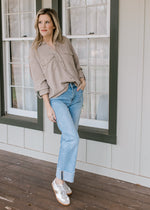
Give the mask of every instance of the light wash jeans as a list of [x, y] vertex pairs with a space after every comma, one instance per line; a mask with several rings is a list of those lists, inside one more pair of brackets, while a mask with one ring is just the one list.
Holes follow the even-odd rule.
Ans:
[[78, 132], [78, 125], [80, 117], [81, 110], [83, 103], [83, 92], [81, 89], [77, 92], [77, 88], [74, 83], [69, 83], [67, 91], [59, 96], [55, 98], [50, 98], [50, 103], [55, 112], [57, 124], [62, 134], [61, 137], [59, 155], [56, 173], [56, 177], [65, 181], [72, 182], [74, 182], [75, 169], [78, 150], [79, 139]]

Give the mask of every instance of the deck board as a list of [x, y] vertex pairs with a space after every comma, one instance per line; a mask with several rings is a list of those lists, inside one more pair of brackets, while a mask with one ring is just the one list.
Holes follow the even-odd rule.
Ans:
[[56, 164], [8, 152], [0, 150], [0, 210], [57, 210], [61, 209], [80, 210], [93, 210], [91, 209], [104, 210], [150, 210], [150, 189], [145, 187], [114, 179], [79, 170], [76, 170], [75, 182], [70, 185], [74, 193], [70, 196], [71, 200], [71, 204], [69, 207], [65, 207], [59, 204], [56, 200], [53, 192], [51, 187], [51, 183], [55, 176]]

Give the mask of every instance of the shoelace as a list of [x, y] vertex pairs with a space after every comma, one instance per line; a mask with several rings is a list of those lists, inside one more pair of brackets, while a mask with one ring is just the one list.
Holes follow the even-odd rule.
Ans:
[[57, 186], [60, 190], [60, 194], [61, 194], [65, 197], [67, 198], [67, 195], [65, 190], [64, 189], [63, 185], [61, 186], [62, 185], [57, 185]]

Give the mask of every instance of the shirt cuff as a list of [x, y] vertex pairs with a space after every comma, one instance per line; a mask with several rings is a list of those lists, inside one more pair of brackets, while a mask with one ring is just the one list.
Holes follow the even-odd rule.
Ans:
[[41, 96], [49, 93], [49, 89], [47, 88], [42, 90], [41, 90], [37, 92], [38, 94], [38, 96], [41, 100], [42, 97]]
[[82, 70], [79, 70], [79, 78], [84, 78], [86, 80], [85, 76]]

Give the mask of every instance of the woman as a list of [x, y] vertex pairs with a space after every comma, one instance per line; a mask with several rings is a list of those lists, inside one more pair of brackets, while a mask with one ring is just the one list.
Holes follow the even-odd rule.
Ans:
[[78, 131], [78, 126], [83, 100], [83, 91], [86, 84], [85, 77], [79, 64], [78, 58], [70, 42], [66, 37], [62, 36], [60, 27], [56, 11], [52, 9], [46, 8], [40, 10], [37, 15], [35, 23], [36, 37], [33, 43], [30, 53], [30, 70], [32, 79], [33, 79], [35, 91], [42, 97], [46, 108], [48, 117], [52, 122], [56, 122], [62, 134], [58, 161], [56, 173], [56, 177], [52, 183], [52, 187], [59, 202], [64, 205], [70, 205], [69, 195], [73, 192], [72, 191], [65, 181], [70, 182], [74, 182], [74, 178], [76, 161], [79, 141]]

